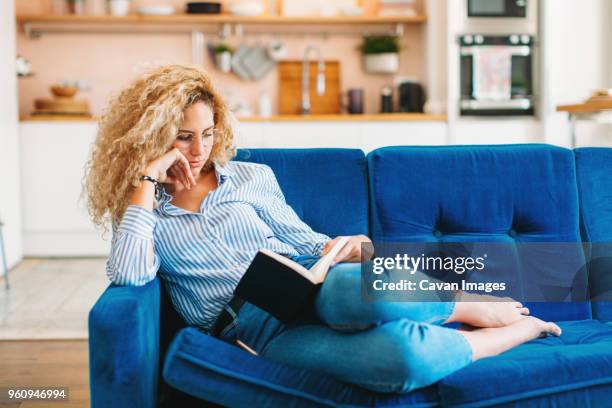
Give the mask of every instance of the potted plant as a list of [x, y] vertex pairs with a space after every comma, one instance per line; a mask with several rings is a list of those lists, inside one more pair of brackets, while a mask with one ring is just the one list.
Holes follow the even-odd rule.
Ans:
[[223, 43], [219, 43], [214, 46], [215, 59], [215, 63], [218, 69], [225, 73], [229, 73], [231, 70], [232, 50], [227, 44]]
[[399, 42], [397, 37], [393, 36], [365, 36], [359, 48], [364, 56], [364, 67], [367, 72], [374, 73], [393, 73], [397, 71], [399, 66]]

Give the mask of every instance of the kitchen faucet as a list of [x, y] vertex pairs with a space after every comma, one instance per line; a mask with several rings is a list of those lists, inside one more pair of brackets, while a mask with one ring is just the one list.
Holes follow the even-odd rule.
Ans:
[[309, 94], [310, 82], [309, 55], [311, 51], [317, 52], [319, 61], [318, 62], [316, 81], [316, 91], [319, 96], [325, 94], [325, 66], [320, 49], [312, 45], [308, 45], [305, 50], [302, 65], [302, 103], [301, 101], [302, 114], [309, 114], [311, 110], [311, 106]]

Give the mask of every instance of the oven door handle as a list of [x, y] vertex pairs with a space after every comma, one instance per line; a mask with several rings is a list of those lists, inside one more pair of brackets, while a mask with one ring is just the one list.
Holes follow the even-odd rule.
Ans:
[[[508, 53], [512, 56], [531, 56], [531, 47], [527, 46], [512, 46], [512, 50]], [[477, 48], [481, 48], [482, 47], [471, 46], [466, 47], [461, 47], [460, 52], [461, 56], [473, 56], [476, 52]]]

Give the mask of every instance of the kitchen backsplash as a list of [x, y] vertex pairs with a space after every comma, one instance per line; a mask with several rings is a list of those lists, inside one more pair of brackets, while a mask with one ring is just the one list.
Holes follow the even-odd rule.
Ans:
[[[85, 81], [92, 88], [76, 96], [88, 99], [94, 115], [100, 114], [111, 94], [118, 91], [140, 73], [157, 64], [192, 62], [191, 35], [187, 33], [165, 33], [162, 25], [157, 33], [45, 33], [39, 38], [28, 38], [19, 27], [17, 53], [30, 61], [34, 76], [19, 79], [20, 115], [29, 115], [34, 108], [34, 98], [49, 97], [49, 86], [64, 80]], [[356, 49], [361, 41], [360, 35], [334, 35], [336, 28], [325, 26], [312, 26], [294, 27], [289, 29], [311, 33], [306, 35], [250, 34], [241, 37], [231, 36], [222, 41], [233, 47], [241, 45], [268, 44], [273, 41], [281, 41], [287, 49], [285, 59], [302, 60], [305, 48], [311, 44], [319, 48], [325, 60], [340, 61], [340, 89], [344, 92], [351, 88], [364, 88], [365, 113], [377, 113], [380, 107], [380, 89], [386, 85], [393, 85], [398, 78], [407, 78], [423, 82], [425, 66], [423, 47], [423, 27], [416, 25], [406, 25], [404, 34], [400, 40], [400, 66], [397, 74], [368, 74], [363, 70], [360, 52]], [[235, 73], [224, 73], [215, 67], [214, 62], [205, 51], [203, 66], [212, 75], [221, 91], [231, 100], [243, 100], [251, 106], [254, 115], [258, 113], [258, 102], [262, 93], [266, 93], [271, 101], [272, 113], [278, 113], [278, 69], [272, 69], [258, 81], [240, 79]], [[53, 12], [53, 0], [16, 0], [16, 10], [18, 14], [49, 14]], [[183, 11], [185, 0], [163, 1]], [[147, 4], [160, 4], [159, 1], [134, 1], [132, 7]], [[219, 42], [219, 38], [215, 35], [206, 35], [205, 41]], [[323, 29], [331, 34], [325, 37], [318, 35]]]

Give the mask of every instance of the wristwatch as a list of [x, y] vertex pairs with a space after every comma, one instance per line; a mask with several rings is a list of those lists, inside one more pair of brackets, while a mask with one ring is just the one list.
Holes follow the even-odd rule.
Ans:
[[155, 196], [158, 197], [160, 196], [161, 192], [161, 183], [159, 183], [159, 181], [149, 176], [145, 175], [144, 175], [139, 178], [140, 181], [148, 181], [154, 184], [155, 190]]

